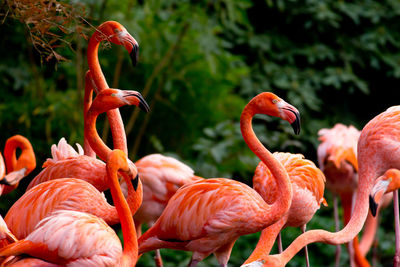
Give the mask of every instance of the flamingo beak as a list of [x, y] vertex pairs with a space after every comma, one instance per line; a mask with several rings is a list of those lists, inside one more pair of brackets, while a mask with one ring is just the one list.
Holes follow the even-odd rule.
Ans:
[[291, 124], [291, 125], [293, 129], [295, 134], [298, 135], [299, 135], [301, 127], [300, 124], [300, 115], [299, 113], [292, 110], [290, 111], [293, 112], [296, 118]]
[[133, 48], [132, 49], [130, 53], [130, 57], [132, 62], [132, 65], [135, 67], [137, 65], [139, 53], [139, 47], [137, 43], [135, 44], [132, 43]]
[[146, 112], [146, 113], [150, 111], [150, 107], [149, 106], [143, 97], [139, 92], [133, 91], [135, 92], [132, 91], [128, 92], [124, 92], [123, 98], [127, 101], [127, 104], [133, 104], [131, 103], [130, 103], [128, 98], [130, 97], [134, 97], [137, 100], [139, 100], [139, 103], [137, 104], [136, 105], [141, 109]]
[[370, 195], [369, 196], [369, 201], [371, 213], [374, 217], [376, 216], [379, 204], [389, 185], [391, 181], [391, 179], [383, 180], [377, 180], [371, 191]]
[[146, 113], [150, 111], [150, 108], [148, 104], [142, 96], [140, 93], [138, 97], [139, 99], [139, 108], [146, 112]]
[[301, 129], [300, 122], [300, 112], [293, 106], [281, 99], [279, 103], [278, 102], [278, 107], [280, 111], [280, 117], [290, 123], [293, 129], [295, 134], [298, 135], [300, 132], [300, 127]]
[[377, 212], [378, 206], [378, 205], [375, 201], [373, 197], [370, 194], [369, 196], [369, 205], [371, 213], [373, 216], [374, 217], [375, 217]]
[[0, 179], [0, 184], [3, 184], [8, 186], [12, 186], [16, 184], [23, 178], [26, 176], [26, 168], [22, 168], [22, 169], [15, 171], [11, 172], [5, 176], [4, 177], [1, 181]]

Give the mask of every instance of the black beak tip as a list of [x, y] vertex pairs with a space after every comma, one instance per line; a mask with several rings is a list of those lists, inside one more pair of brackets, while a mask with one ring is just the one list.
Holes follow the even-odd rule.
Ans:
[[300, 123], [299, 119], [296, 119], [291, 125], [295, 134], [298, 135], [299, 135], [301, 127], [300, 128]]
[[133, 187], [135, 191], [136, 191], [138, 187], [139, 175], [135, 175], [137, 176], [132, 180], [131, 179], [132, 185]]
[[301, 127], [300, 122], [300, 114], [298, 112], [292, 111], [295, 115], [296, 117], [295, 121], [291, 123], [291, 125], [293, 129], [295, 134], [298, 135], [299, 135]]
[[375, 217], [377, 212], [378, 206], [378, 205], [374, 200], [372, 196], [370, 194], [369, 199], [369, 201], [371, 214]]
[[132, 51], [130, 52], [130, 56], [132, 63], [132, 64], [134, 67], [137, 66], [139, 53], [139, 47], [136, 45], [134, 45]]
[[146, 101], [144, 100], [145, 99], [141, 100], [139, 104], [139, 108], [147, 113], [150, 111], [150, 108]]
[[11, 185], [6, 179], [2, 179], [1, 181], [0, 179], [0, 184], [7, 185], [7, 186], [11, 186]]

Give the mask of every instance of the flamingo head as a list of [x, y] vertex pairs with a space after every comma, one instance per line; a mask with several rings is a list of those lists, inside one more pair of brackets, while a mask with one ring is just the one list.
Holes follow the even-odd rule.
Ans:
[[129, 52], [133, 65], [136, 66], [137, 64], [139, 52], [139, 45], [138, 43], [121, 24], [115, 21], [106, 21], [100, 25], [97, 29], [97, 39], [101, 41], [103, 40], [107, 40], [117, 45], [121, 45], [125, 47], [125, 49]]
[[6, 141], [5, 149], [5, 153], [8, 155], [15, 154], [17, 148], [21, 148], [21, 154], [15, 162], [14, 157], [16, 156], [9, 156], [6, 158], [7, 166], [8, 173], [3, 178], [0, 183], [10, 186], [17, 186], [19, 181], [26, 176], [36, 168], [36, 160], [33, 148], [31, 144], [28, 139], [20, 135], [14, 135]]
[[389, 169], [381, 176], [376, 179], [373, 187], [369, 196], [370, 207], [371, 213], [373, 216], [377, 216], [376, 215], [378, 208], [379, 203], [383, 200], [383, 195], [386, 193], [392, 192], [400, 188], [400, 170], [396, 169]]
[[300, 114], [298, 110], [293, 106], [288, 103], [274, 94], [269, 92], [265, 92], [258, 95], [251, 100], [249, 104], [253, 107], [256, 114], [266, 114], [266, 115], [278, 117], [289, 122], [293, 129], [295, 134], [300, 134]]
[[105, 89], [100, 92], [99, 93], [94, 100], [90, 109], [96, 109], [102, 112], [121, 107], [125, 105], [133, 105], [137, 106], [146, 112], [148, 112], [150, 109], [147, 103], [139, 92], [130, 90], [124, 90], [114, 89], [108, 88], [110, 89]]

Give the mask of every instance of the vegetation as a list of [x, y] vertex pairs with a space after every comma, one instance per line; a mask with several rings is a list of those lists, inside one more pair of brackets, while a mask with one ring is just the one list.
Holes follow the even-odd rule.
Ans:
[[[250, 184], [258, 160], [243, 142], [238, 125], [240, 114], [244, 106], [253, 96], [263, 91], [272, 91], [298, 108], [302, 115], [302, 130], [299, 136], [294, 136], [287, 122], [259, 116], [254, 123], [255, 131], [263, 143], [272, 151], [285, 151], [299, 153], [316, 162], [317, 133], [320, 128], [331, 127], [336, 123], [353, 124], [360, 130], [370, 119], [390, 106], [398, 104], [400, 73], [400, 2], [393, 0], [376, 1], [292, 0], [181, 1], [171, 0], [136, 1], [132, 0], [73, 1], [65, 2], [50, 1], [6, 0], [1, 5], [0, 47], [2, 54], [0, 65], [0, 115], [2, 145], [10, 135], [19, 133], [30, 139], [36, 152], [39, 167], [50, 155], [50, 146], [64, 136], [71, 143], [83, 143], [82, 103], [84, 74], [87, 68], [86, 58], [87, 38], [93, 31], [93, 27], [107, 20], [116, 20], [123, 24], [140, 44], [139, 64], [134, 69], [130, 64], [128, 55], [120, 48], [107, 45], [100, 51], [100, 62], [111, 87], [141, 91], [151, 106], [151, 111], [148, 115], [131, 108], [121, 108], [127, 131], [130, 158], [134, 160], [151, 153], [164, 153], [180, 159], [192, 167], [199, 176], [233, 178]], [[391, 264], [394, 247], [394, 235], [392, 231], [379, 230], [378, 267]], [[234, 248], [230, 262], [231, 266], [239, 266], [254, 248], [258, 234], [240, 238]], [[314, 244], [309, 247], [313, 266], [334, 266], [334, 246]], [[325, 192], [330, 208], [322, 207], [307, 228], [334, 230], [331, 194]], [[189, 262], [190, 253], [162, 250], [166, 266], [184, 266]], [[12, 195], [2, 197], [1, 210], [3, 216], [11, 204], [23, 193], [29, 180], [40, 171], [38, 167]], [[383, 212], [382, 229], [393, 229], [393, 215], [390, 207]], [[283, 233], [285, 247], [301, 231], [297, 229], [287, 229]], [[97, 124], [105, 139], [111, 144], [107, 124], [101, 121]], [[151, 255], [143, 255], [138, 266], [154, 266]], [[288, 266], [304, 266], [304, 259], [300, 253]], [[217, 266], [215, 258], [209, 257], [201, 266]], [[345, 254], [342, 260], [346, 265]]]

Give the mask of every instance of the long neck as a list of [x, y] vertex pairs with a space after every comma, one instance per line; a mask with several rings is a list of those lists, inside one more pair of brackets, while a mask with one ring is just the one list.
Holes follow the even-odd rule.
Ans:
[[85, 136], [86, 136], [91, 148], [92, 148], [99, 157], [101, 159], [105, 161], [107, 160], [107, 156], [111, 151], [112, 150], [108, 147], [106, 145], [100, 137], [97, 132], [96, 127], [96, 122], [98, 115], [103, 112], [93, 109], [88, 111], [86, 118], [85, 125]]
[[21, 146], [20, 142], [19, 142], [15, 140], [10, 140], [6, 145], [4, 150], [4, 154], [6, 166], [6, 169], [7, 173], [14, 171], [15, 167], [16, 169], [17, 162], [16, 153], [16, 149]]
[[365, 256], [367, 254], [371, 247], [375, 238], [378, 225], [378, 220], [381, 206], [378, 206], [378, 211], [376, 216], [375, 217], [370, 213], [369, 212], [363, 228], [363, 232], [362, 237], [359, 244], [359, 248], [361, 255]]
[[[97, 31], [92, 35], [92, 36], [89, 42], [87, 56], [89, 69], [93, 80], [96, 86], [99, 91], [109, 88], [103, 73], [101, 69], [98, 57], [98, 50], [100, 42], [99, 40], [101, 40]], [[119, 109], [115, 109], [107, 111], [107, 116], [110, 126], [112, 134], [114, 147], [120, 149], [128, 155], [127, 148], [127, 143], [125, 131], [123, 122], [120, 114]]]
[[372, 180], [377, 176], [372, 166], [368, 166], [367, 164], [362, 164], [365, 166], [361, 166], [363, 159], [359, 158], [359, 181], [354, 211], [349, 222], [341, 231], [334, 233], [322, 230], [311, 230], [304, 233], [294, 240], [289, 247], [278, 256], [274, 256], [281, 259], [285, 264], [291, 260], [295, 254], [299, 252], [303, 247], [311, 243], [317, 242], [321, 242], [333, 245], [336, 245], [346, 243], [352, 240], [361, 230], [367, 217], [369, 205], [368, 198], [372, 185]]
[[83, 110], [84, 122], [84, 152], [87, 156], [95, 158], [96, 156], [95, 152], [94, 151], [91, 147], [88, 140], [86, 126], [87, 114], [90, 107], [92, 103], [93, 94], [93, 90], [92, 79], [90, 71], [87, 71], [86, 75], [85, 76], [85, 81], [84, 104]]
[[[245, 141], [249, 147], [260, 159], [267, 166], [271, 172], [276, 182], [277, 186], [277, 191], [278, 199], [274, 203], [270, 205], [270, 209], [272, 212], [268, 214], [271, 221], [276, 221], [280, 218], [287, 212], [290, 207], [292, 199], [292, 187], [287, 172], [279, 161], [275, 159], [273, 155], [266, 149], [258, 139], [255, 134], [252, 127], [252, 118], [255, 114], [251, 105], [248, 104], [243, 111], [241, 116], [240, 123], [242, 134]], [[266, 198], [262, 196], [264, 199]]]
[[124, 248], [121, 260], [121, 266], [124, 266], [130, 264], [130, 266], [134, 266], [137, 260], [138, 256], [138, 247], [136, 231], [131, 211], [125, 198], [124, 197], [119, 184], [117, 174], [117, 170], [115, 170], [111, 173], [109, 173], [110, 183], [110, 189], [114, 203], [118, 213], [120, 219], [124, 242]]
[[249, 257], [245, 262], [244, 264], [246, 264], [268, 256], [279, 233], [282, 229], [282, 227], [286, 224], [287, 218], [289, 216], [284, 216], [284, 217], [274, 224], [269, 226], [263, 230], [262, 231], [258, 242], [255, 249], [254, 249], [252, 253]]
[[[6, 170], [4, 160], [2, 155], [0, 152], [0, 179], [1, 179], [5, 176], [6, 172]], [[1, 196], [1, 192], [0, 194]]]

